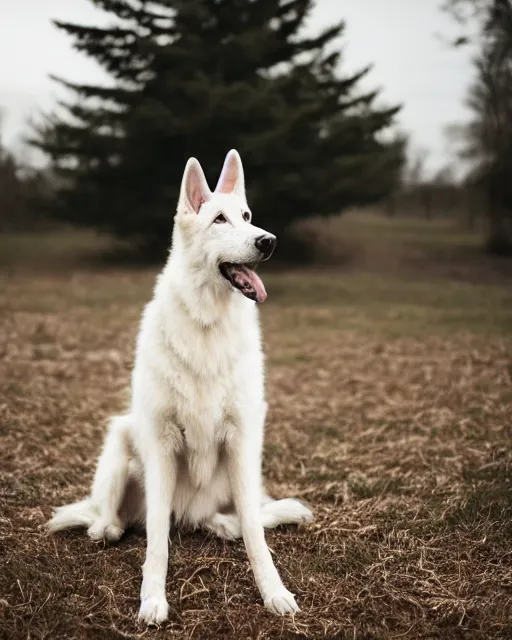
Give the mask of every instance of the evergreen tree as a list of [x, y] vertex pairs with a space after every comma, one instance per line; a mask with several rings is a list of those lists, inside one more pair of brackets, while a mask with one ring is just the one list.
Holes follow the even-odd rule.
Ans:
[[55, 23], [74, 38], [76, 48], [97, 60], [115, 80], [111, 88], [60, 81], [79, 98], [66, 105], [66, 116], [50, 116], [39, 130], [36, 144], [49, 155], [54, 171], [63, 178], [56, 211], [66, 221], [103, 229], [153, 247], [167, 247], [183, 169], [189, 156], [198, 157], [213, 188], [226, 152], [233, 147], [240, 151], [248, 180], [248, 194], [259, 225], [280, 234], [290, 222], [304, 216], [337, 212], [349, 205], [369, 203], [387, 194], [397, 181], [403, 159], [402, 141], [384, 141], [382, 134], [393, 124], [398, 108], [380, 109], [374, 106], [378, 92], [361, 94], [356, 87], [368, 69], [350, 76], [339, 76], [340, 53], [333, 49], [333, 42], [344, 30], [343, 22], [326, 29], [314, 38], [300, 35], [314, 2], [310, 0], [90, 0], [116, 18], [115, 26], [96, 28], [60, 22]]

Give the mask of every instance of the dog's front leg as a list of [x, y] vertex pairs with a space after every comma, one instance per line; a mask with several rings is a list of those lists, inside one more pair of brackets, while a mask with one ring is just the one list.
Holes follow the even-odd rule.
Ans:
[[251, 566], [259, 589], [266, 607], [273, 612], [280, 615], [299, 611], [293, 595], [285, 588], [275, 567], [264, 537], [264, 530], [261, 518], [261, 458], [260, 453], [261, 447], [259, 442], [253, 442], [249, 434], [240, 432], [230, 442], [228, 446], [228, 460], [232, 492], [235, 505], [240, 521], [244, 541]]
[[145, 461], [146, 528], [147, 536], [147, 545], [146, 558], [143, 567], [143, 578], [141, 590], [141, 604], [138, 618], [148, 624], [157, 624], [167, 619], [168, 605], [165, 594], [165, 587], [168, 564], [169, 534], [171, 509], [176, 480], [176, 469], [174, 453], [163, 450], [157, 450], [155, 445], [155, 450], [150, 452]]

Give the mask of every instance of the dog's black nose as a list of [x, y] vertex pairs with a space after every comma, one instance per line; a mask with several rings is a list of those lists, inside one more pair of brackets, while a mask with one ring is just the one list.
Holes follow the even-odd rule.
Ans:
[[262, 253], [264, 260], [268, 259], [272, 254], [275, 248], [276, 244], [276, 237], [270, 234], [266, 234], [259, 237], [255, 240], [255, 245], [258, 250]]

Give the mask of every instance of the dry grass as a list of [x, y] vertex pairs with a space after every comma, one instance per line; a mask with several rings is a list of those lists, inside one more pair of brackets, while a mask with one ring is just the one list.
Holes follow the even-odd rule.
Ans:
[[438, 279], [408, 279], [365, 273], [295, 273], [267, 274], [269, 300], [262, 308], [269, 372], [268, 381], [271, 409], [267, 428], [265, 474], [274, 496], [300, 496], [314, 506], [317, 521], [306, 528], [272, 531], [266, 536], [286, 584], [297, 594], [303, 613], [283, 620], [272, 616], [262, 608], [241, 541], [228, 544], [202, 533], [174, 533], [167, 585], [170, 619], [160, 630], [146, 630], [135, 623], [145, 538], [132, 532], [111, 548], [90, 542], [83, 532], [70, 532], [47, 538], [41, 528], [53, 506], [81, 497], [88, 489], [106, 417], [120, 407], [129, 375], [139, 314], [153, 283], [154, 271], [73, 271], [63, 274], [12, 271], [1, 279], [0, 293], [0, 422], [1, 426], [0, 483], [0, 637], [10, 638], [281, 638], [512, 638], [512, 349], [512, 295], [510, 286], [482, 285]]

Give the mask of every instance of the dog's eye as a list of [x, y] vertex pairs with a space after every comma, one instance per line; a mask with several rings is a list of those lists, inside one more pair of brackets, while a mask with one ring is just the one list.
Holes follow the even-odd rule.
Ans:
[[249, 212], [247, 211], [246, 210], [243, 214], [243, 220], [249, 222], [251, 217]]
[[226, 223], [227, 221], [224, 215], [225, 214], [219, 213], [215, 219], [214, 222], [217, 223]]

